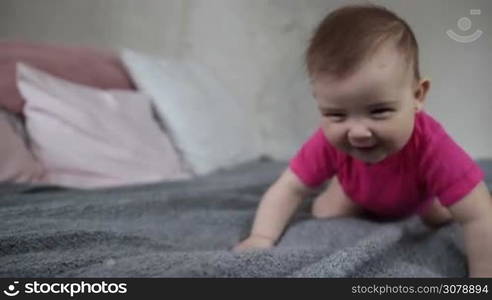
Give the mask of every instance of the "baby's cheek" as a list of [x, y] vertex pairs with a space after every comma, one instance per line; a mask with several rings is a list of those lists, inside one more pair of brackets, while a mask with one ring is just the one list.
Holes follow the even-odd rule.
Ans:
[[395, 122], [388, 126], [384, 129], [386, 138], [390, 140], [394, 147], [398, 148], [404, 146], [409, 139], [413, 130], [412, 124], [407, 121], [401, 121], [399, 122]]
[[344, 147], [344, 134], [342, 130], [340, 130], [334, 126], [330, 126], [329, 128], [323, 128], [325, 136], [332, 145], [339, 149]]

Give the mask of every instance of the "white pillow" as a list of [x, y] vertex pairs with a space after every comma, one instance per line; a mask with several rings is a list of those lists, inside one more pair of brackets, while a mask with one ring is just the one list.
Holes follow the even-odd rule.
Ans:
[[147, 96], [137, 92], [124, 90], [104, 90], [73, 83], [56, 77], [21, 63], [17, 65], [18, 87], [26, 102], [24, 108], [27, 130], [32, 142], [33, 152], [44, 165], [47, 172], [46, 183], [79, 188], [91, 188], [146, 183], [159, 181], [189, 178], [189, 174], [183, 168], [175, 150], [167, 137], [152, 116], [151, 103]]
[[255, 133], [248, 121], [247, 113], [214, 76], [214, 74], [204, 66], [194, 62], [173, 60], [164, 60], [137, 53], [131, 50], [126, 49], [122, 51], [121, 57], [134, 82], [140, 90], [151, 96], [158, 114], [165, 124], [182, 155], [196, 174], [203, 175], [221, 168], [229, 167], [258, 158], [259, 154]]

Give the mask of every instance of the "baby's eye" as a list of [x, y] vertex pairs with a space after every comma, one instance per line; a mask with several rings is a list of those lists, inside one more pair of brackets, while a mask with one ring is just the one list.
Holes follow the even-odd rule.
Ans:
[[384, 115], [393, 111], [393, 109], [387, 108], [379, 108], [381, 109], [376, 109], [371, 111], [372, 116], [373, 115], [380, 116]]
[[323, 116], [326, 117], [330, 118], [333, 121], [337, 122], [341, 121], [345, 118], [345, 114], [341, 113], [323, 113]]

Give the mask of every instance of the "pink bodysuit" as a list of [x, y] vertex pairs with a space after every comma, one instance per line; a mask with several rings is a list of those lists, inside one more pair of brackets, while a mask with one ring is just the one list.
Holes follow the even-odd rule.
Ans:
[[368, 164], [336, 149], [327, 139], [320, 128], [309, 138], [290, 162], [290, 168], [304, 184], [310, 187], [318, 187], [333, 176], [336, 175], [344, 191], [352, 200], [371, 212], [386, 217], [402, 217], [421, 212], [431, 200], [436, 196], [444, 206], [450, 206], [464, 197], [484, 178], [484, 173], [470, 156], [459, 146], [453, 141], [440, 124], [424, 111], [417, 113], [413, 133], [406, 145], [399, 151], [374, 164]]

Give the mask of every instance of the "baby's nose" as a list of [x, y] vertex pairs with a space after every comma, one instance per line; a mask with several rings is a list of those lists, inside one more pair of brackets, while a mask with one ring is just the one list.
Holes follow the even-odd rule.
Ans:
[[370, 137], [373, 135], [367, 126], [357, 124], [350, 127], [349, 130], [348, 134], [350, 138], [365, 138]]
[[353, 125], [355, 126], [351, 126], [348, 132], [348, 136], [350, 143], [354, 146], [362, 146], [360, 147], [368, 146], [372, 143], [372, 139], [373, 135], [371, 131], [367, 126], [361, 125]]

